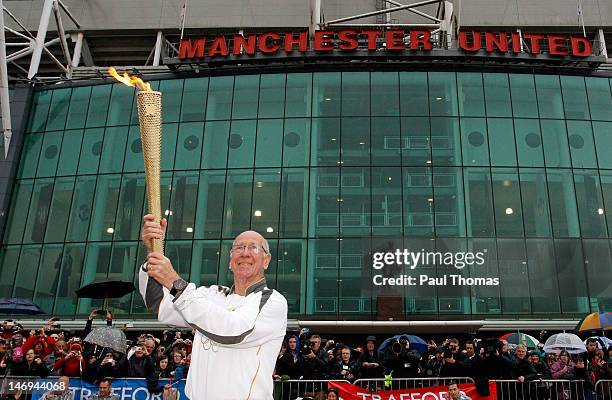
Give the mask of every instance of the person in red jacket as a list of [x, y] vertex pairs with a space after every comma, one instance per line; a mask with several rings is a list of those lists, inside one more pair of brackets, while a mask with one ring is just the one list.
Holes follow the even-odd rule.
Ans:
[[60, 375], [64, 375], [70, 377], [78, 377], [82, 376], [85, 371], [86, 367], [86, 362], [82, 354], [82, 348], [80, 343], [72, 343], [70, 346], [70, 350], [68, 354], [62, 357], [55, 362], [53, 366], [54, 371], [60, 370]]
[[43, 359], [53, 351], [54, 345], [56, 340], [52, 337], [48, 336], [44, 333], [44, 329], [41, 329], [38, 333], [32, 334], [30, 336], [23, 344], [23, 351], [25, 352], [31, 348], [34, 349], [35, 353]]

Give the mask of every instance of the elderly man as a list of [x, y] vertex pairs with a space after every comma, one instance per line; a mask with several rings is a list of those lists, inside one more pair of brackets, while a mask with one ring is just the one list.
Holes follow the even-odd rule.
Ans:
[[217, 285], [196, 287], [194, 283], [187, 283], [175, 271], [170, 260], [160, 253], [151, 251], [153, 239], [163, 239], [168, 222], [155, 223], [152, 215], [145, 215], [141, 238], [149, 250], [146, 262], [141, 269], [139, 279], [140, 290], [147, 307], [158, 315], [160, 321], [167, 324], [195, 329], [190, 369], [187, 377], [186, 394], [191, 399], [232, 399], [271, 400], [273, 396], [273, 384], [272, 377], [277, 356], [286, 332], [287, 318], [287, 301], [279, 292], [267, 288], [264, 273], [271, 259], [268, 243], [258, 232], [246, 231], [238, 235], [233, 242], [230, 254], [229, 269], [233, 272], [234, 285], [230, 288]]

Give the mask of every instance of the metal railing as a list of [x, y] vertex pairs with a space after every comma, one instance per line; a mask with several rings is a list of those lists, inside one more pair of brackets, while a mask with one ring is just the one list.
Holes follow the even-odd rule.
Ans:
[[599, 400], [607, 400], [612, 399], [612, 380], [598, 380], [595, 385], [595, 395], [594, 399]]
[[592, 388], [588, 388], [584, 381], [580, 380], [538, 380], [522, 382], [515, 380], [495, 380], [497, 387], [497, 399], [500, 400], [562, 400], [594, 400]]
[[283, 381], [274, 381], [274, 400], [293, 400], [299, 397], [311, 397], [317, 400], [325, 400], [328, 387], [328, 382], [332, 381], [337, 382], [350, 383], [345, 380], [287, 380]]
[[448, 385], [452, 382], [460, 384], [469, 383], [474, 383], [473, 379], [469, 377], [433, 377], [429, 378], [389, 378], [359, 379], [353, 382], [354, 384], [372, 391], [395, 390], [401, 390], [430, 387], [435, 386], [443, 386]]

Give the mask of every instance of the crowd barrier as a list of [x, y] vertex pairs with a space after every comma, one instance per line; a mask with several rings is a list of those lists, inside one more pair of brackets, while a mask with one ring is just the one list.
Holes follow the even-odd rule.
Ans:
[[474, 383], [474, 379], [467, 377], [433, 377], [431, 378], [391, 378], [359, 379], [353, 382], [354, 384], [371, 391], [392, 390], [398, 390], [413, 389], [437, 386], [444, 386], [454, 382], [459, 384], [468, 383]]
[[495, 380], [497, 387], [497, 396], [498, 400], [595, 400], [593, 386], [589, 387], [583, 380], [537, 380], [520, 383], [516, 380]]
[[612, 400], [612, 380], [599, 380], [595, 385], [595, 392], [597, 397], [595, 398], [598, 400]]
[[332, 381], [350, 383], [345, 380], [285, 380], [283, 381], [274, 381], [274, 400], [293, 400], [299, 397], [311, 397], [317, 400], [323, 400], [328, 389], [328, 382]]

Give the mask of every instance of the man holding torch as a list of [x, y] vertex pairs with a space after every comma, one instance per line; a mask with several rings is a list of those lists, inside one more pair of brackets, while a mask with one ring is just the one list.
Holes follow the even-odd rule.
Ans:
[[160, 252], [152, 251], [153, 241], [163, 239], [167, 224], [165, 218], [158, 224], [152, 214], [144, 216], [144, 226], [140, 237], [149, 250], [146, 263], [141, 267], [139, 274], [139, 286], [147, 308], [158, 315], [160, 321], [167, 324], [195, 329], [190, 369], [187, 378], [186, 395], [193, 400], [209, 399], [222, 400], [271, 400], [273, 396], [273, 384], [272, 377], [277, 356], [286, 332], [287, 318], [287, 301], [278, 291], [267, 288], [264, 273], [268, 267], [271, 257], [268, 242], [256, 231], [244, 231], [234, 239], [231, 249], [229, 267], [234, 277], [234, 285], [230, 288], [217, 285], [197, 287], [181, 278], [174, 269], [170, 260]]

